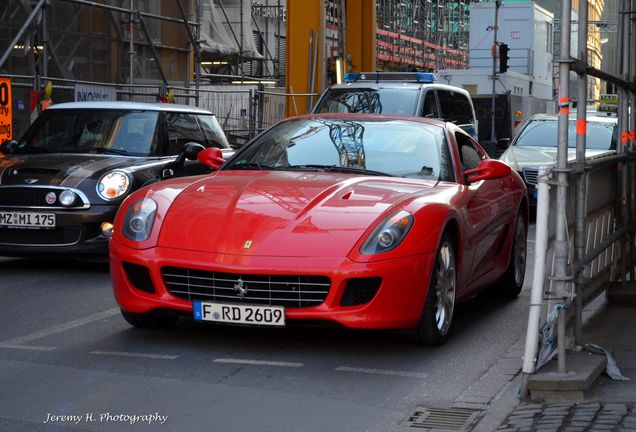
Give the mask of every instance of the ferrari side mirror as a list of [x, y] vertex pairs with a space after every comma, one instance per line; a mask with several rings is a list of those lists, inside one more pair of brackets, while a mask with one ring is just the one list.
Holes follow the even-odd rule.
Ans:
[[510, 166], [498, 160], [491, 159], [487, 159], [481, 161], [477, 168], [465, 171], [464, 173], [470, 184], [483, 180], [489, 180], [504, 177], [510, 174], [511, 170]]
[[199, 152], [197, 156], [198, 161], [203, 165], [214, 169], [218, 169], [225, 161], [222, 156], [222, 153], [220, 149], [215, 147], [210, 147]]

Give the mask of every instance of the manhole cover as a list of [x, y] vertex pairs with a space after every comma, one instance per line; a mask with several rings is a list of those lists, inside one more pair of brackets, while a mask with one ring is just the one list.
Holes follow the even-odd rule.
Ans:
[[418, 407], [416, 410], [403, 424], [405, 426], [422, 429], [433, 432], [450, 431], [467, 431], [470, 426], [481, 411], [476, 410], [459, 408], [443, 409], [426, 408]]

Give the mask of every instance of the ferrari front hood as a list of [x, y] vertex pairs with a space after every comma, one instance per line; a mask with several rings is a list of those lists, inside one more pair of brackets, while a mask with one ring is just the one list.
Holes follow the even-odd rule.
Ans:
[[416, 181], [399, 178], [375, 177], [364, 177], [330, 173], [267, 171], [222, 171], [217, 174], [194, 183], [180, 193], [171, 206], [162, 224], [158, 246], [214, 253], [269, 256], [346, 256], [367, 229], [386, 210], [413, 197], [419, 197], [431, 192], [437, 181]]

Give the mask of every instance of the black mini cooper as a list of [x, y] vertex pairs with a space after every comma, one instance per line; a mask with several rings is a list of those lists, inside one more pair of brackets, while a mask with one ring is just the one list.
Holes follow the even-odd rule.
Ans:
[[4, 157], [0, 159], [0, 255], [11, 256], [77, 254], [106, 254], [113, 220], [119, 205], [129, 193], [141, 187], [166, 178], [207, 173], [209, 169], [196, 162], [197, 153], [205, 147], [218, 147], [225, 156], [233, 153], [215, 117], [209, 111], [184, 105], [123, 102], [78, 102], [54, 105], [43, 112], [19, 141], [8, 141], [0, 144], [0, 151]]

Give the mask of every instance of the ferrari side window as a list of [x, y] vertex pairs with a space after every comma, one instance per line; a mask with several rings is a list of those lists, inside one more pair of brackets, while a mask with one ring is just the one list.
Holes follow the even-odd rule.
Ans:
[[456, 133], [455, 135], [458, 147], [460, 157], [460, 161], [462, 166], [462, 172], [468, 170], [477, 168], [482, 159], [483, 159], [478, 150], [473, 145], [470, 139], [465, 135], [461, 133]]

